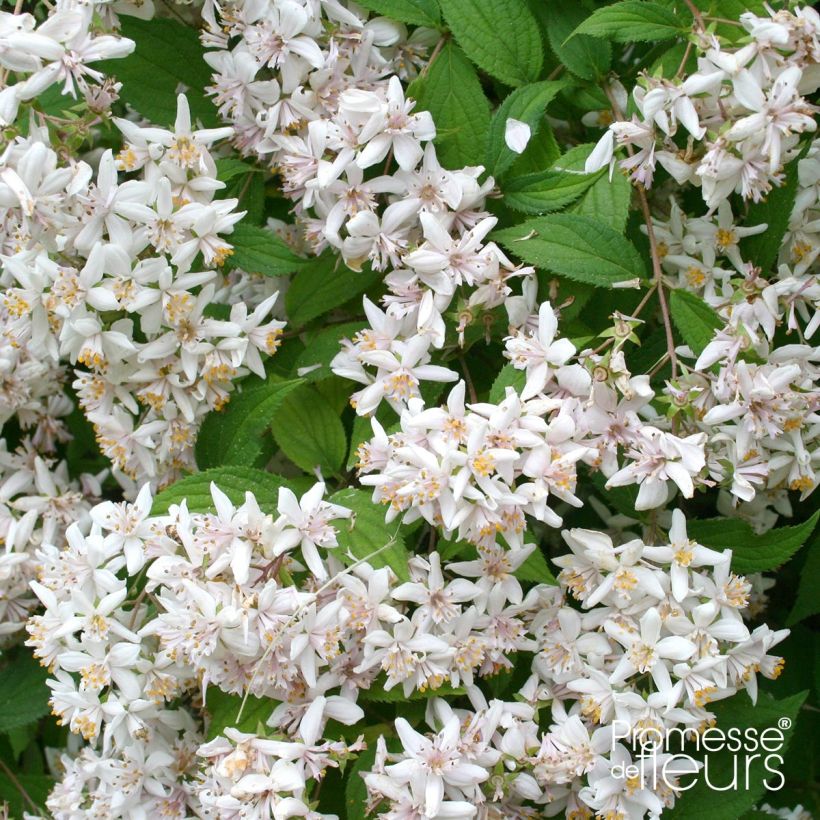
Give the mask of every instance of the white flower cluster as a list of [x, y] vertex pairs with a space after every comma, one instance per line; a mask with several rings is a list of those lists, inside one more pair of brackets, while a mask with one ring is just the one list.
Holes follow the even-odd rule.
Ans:
[[[115, 34], [99, 33], [94, 20], [95, 14], [101, 14], [111, 21], [110, 3], [78, 0], [58, 0], [50, 9], [47, 19], [39, 25], [32, 14], [0, 12], [0, 67], [4, 71], [0, 80], [0, 127], [10, 125], [16, 119], [20, 104], [34, 99], [55, 84], [62, 84], [62, 93], [77, 99], [80, 94], [92, 109], [105, 108], [117, 97], [118, 86], [106, 79], [103, 73], [93, 67], [94, 63], [104, 60], [125, 57], [134, 50], [135, 42]], [[8, 72], [14, 72], [17, 82], [7, 83]]]
[[[183, 818], [187, 811], [228, 818], [242, 809], [254, 817], [323, 816], [309, 809], [324, 772], [365, 747], [333, 735], [327, 721], [356, 726], [365, 715], [357, 701], [371, 688], [402, 686], [405, 696], [444, 686], [463, 687], [476, 711], [454, 709], [438, 697], [429, 701], [428, 720], [438, 734], [429, 739], [397, 720], [403, 752], [389, 754], [381, 740], [374, 769], [364, 777], [374, 803], [391, 802], [385, 817], [469, 817], [523, 803], [587, 807], [638, 818], [672, 804], [675, 796], [643, 783], [614, 789], [612, 771], [630, 752], [611, 737], [613, 718], [633, 727], [703, 726], [713, 719], [707, 704], [744, 688], [756, 697], [756, 673], [775, 678], [783, 663], [768, 651], [787, 634], [760, 627], [750, 634], [741, 617], [752, 585], [730, 572], [731, 553], [709, 550], [688, 539], [683, 514], [675, 510], [668, 545], [650, 546], [635, 538], [618, 545], [600, 531], [564, 531], [571, 552], [558, 559], [561, 585], [581, 603], [582, 611], [569, 607], [559, 587], [535, 584], [526, 594], [514, 574], [535, 547], [480, 546], [476, 560], [446, 561], [436, 552], [410, 559], [410, 580], [400, 584], [392, 571], [361, 560], [344, 570], [335, 535], [351, 511], [325, 501], [322, 483], [299, 498], [283, 487], [275, 516], [262, 512], [251, 492], [237, 508], [213, 485], [214, 514], [191, 514], [184, 503], [152, 518], [148, 485], [133, 504], [105, 502], [91, 509], [90, 526], [71, 525], [66, 549], [41, 548], [42, 579], [32, 585], [46, 612], [31, 619], [29, 644], [53, 672], [51, 705], [61, 720], [90, 743], [74, 761], [47, 803], [55, 818], [81, 818], [87, 811], [129, 818], [139, 811]], [[226, 692], [255, 694], [272, 700], [266, 736], [229, 729], [205, 745], [202, 713], [213, 685]], [[517, 702], [488, 701], [480, 686], [483, 677], [530, 666]], [[537, 713], [550, 707], [553, 721], [547, 734], [537, 728]]]
[[[205, 43], [220, 48], [207, 56], [215, 71], [213, 92], [223, 115], [234, 125], [238, 149], [270, 159], [281, 176], [284, 193], [295, 202], [295, 212], [308, 246], [316, 253], [330, 246], [338, 251], [349, 268], [391, 269], [385, 278], [387, 313], [365, 303], [371, 326], [358, 335], [333, 362], [334, 372], [366, 385], [350, 399], [362, 416], [372, 413], [385, 398], [397, 409], [419, 393], [419, 382], [456, 380], [456, 373], [429, 364], [432, 348], [441, 348], [445, 340], [443, 313], [458, 298], [463, 285], [469, 292], [457, 301], [464, 317], [459, 332], [482, 311], [501, 306], [512, 293], [509, 278], [532, 274], [532, 268], [516, 268], [495, 244], [483, 241], [497, 221], [483, 210], [484, 197], [494, 186], [491, 178], [480, 184], [481, 166], [450, 171], [441, 167], [432, 143], [436, 131], [429, 112], [413, 113], [414, 103], [405, 99], [401, 81], [435, 33], [419, 29], [408, 39], [405, 28], [383, 18], [370, 20], [337, 2], [264, 1], [236, 4], [229, 15], [212, 21]], [[365, 180], [366, 170], [385, 162], [384, 174]], [[263, 80], [270, 68], [277, 79]]]
[[[273, 292], [251, 310], [246, 302], [234, 304], [225, 320], [208, 315], [224, 277], [212, 268], [232, 252], [222, 237], [242, 215], [235, 199], [215, 200], [213, 194], [225, 185], [216, 179], [216, 166], [207, 148], [216, 140], [230, 136], [231, 129], [193, 130], [185, 96], [179, 95], [177, 120], [172, 130], [141, 126], [126, 120], [115, 121], [127, 140], [116, 158], [110, 150], [101, 155], [96, 173], [82, 160], [62, 167], [43, 126], [11, 142], [0, 158], [0, 199], [4, 212], [1, 237], [6, 333], [41, 363], [81, 365], [73, 385], [85, 414], [95, 427], [99, 446], [123, 481], [169, 483], [182, 469], [194, 467], [193, 446], [203, 415], [227, 403], [233, 380], [250, 370], [264, 376], [261, 356], [275, 352], [283, 323], [267, 318], [277, 297]], [[121, 179], [117, 171], [140, 172], [139, 178]]]
[[[820, 87], [820, 14], [809, 5], [791, 11], [783, 9], [764, 17], [745, 11], [739, 21], [749, 35], [749, 43], [737, 48], [726, 48], [716, 36], [699, 32], [697, 71], [680, 82], [648, 77], [632, 92], [637, 113], [630, 120], [614, 122], [587, 161], [587, 171], [613, 163], [616, 144], [630, 147], [630, 157], [620, 163], [635, 182], [651, 187], [657, 162], [680, 184], [698, 185], [709, 208], [714, 209], [734, 192], [757, 202], [783, 181], [782, 166], [790, 157], [802, 133], [816, 130], [816, 108], [805, 99]], [[686, 131], [687, 149], [682, 152], [672, 139], [682, 129]]]

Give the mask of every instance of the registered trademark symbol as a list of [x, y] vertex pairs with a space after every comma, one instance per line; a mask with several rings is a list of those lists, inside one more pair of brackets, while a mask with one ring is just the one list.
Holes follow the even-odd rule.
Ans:
[[783, 730], [787, 730], [791, 728], [792, 722], [789, 717], [783, 717], [779, 719], [778, 724], [779, 728]]

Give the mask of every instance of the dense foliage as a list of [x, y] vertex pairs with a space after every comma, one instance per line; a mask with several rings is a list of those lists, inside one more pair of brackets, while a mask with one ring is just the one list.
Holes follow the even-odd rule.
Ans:
[[[752, 0], [234, 0], [21, 0], [0, 13], [0, 536], [0, 795], [10, 817], [98, 818], [514, 818], [807, 818], [820, 811], [814, 771], [820, 689], [819, 584], [820, 354], [820, 138], [816, 138], [820, 76], [820, 15], [806, 4]], [[715, 732], [746, 734], [740, 747], [702, 745]]]

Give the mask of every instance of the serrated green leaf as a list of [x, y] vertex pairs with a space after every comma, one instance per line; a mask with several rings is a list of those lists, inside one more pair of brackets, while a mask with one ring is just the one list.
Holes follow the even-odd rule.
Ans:
[[358, 4], [379, 14], [401, 22], [434, 28], [440, 26], [441, 22], [440, 14], [437, 0], [357, 0]]
[[[305, 349], [299, 354], [294, 367], [294, 374], [309, 382], [319, 381], [328, 378], [333, 375], [330, 366], [330, 361], [340, 352], [342, 339], [352, 337], [365, 326], [362, 321], [339, 324], [319, 330], [307, 343]], [[300, 371], [310, 369], [307, 373]]]
[[492, 0], [492, 4], [484, 0], [439, 0], [446, 21], [457, 42], [472, 61], [487, 73], [508, 85], [518, 86], [538, 79], [543, 63], [543, 49], [536, 20], [524, 0]]
[[[786, 620], [786, 625], [791, 626], [806, 618], [810, 617], [820, 612], [820, 595], [816, 594], [820, 586], [820, 537], [816, 537], [809, 545], [804, 565], [800, 574], [800, 580], [794, 604]], [[817, 663], [820, 667], [820, 658]], [[820, 696], [820, 687], [817, 695]]]
[[[211, 686], [207, 688], [205, 707], [210, 717], [206, 736], [206, 740], [211, 740], [223, 733], [225, 729], [233, 727], [243, 732], [255, 734], [260, 724], [264, 726], [277, 705], [276, 701], [249, 695], [242, 707], [244, 695], [226, 693], [217, 687]], [[241, 710], [242, 714], [241, 720], [237, 722], [237, 716]]]
[[337, 265], [338, 257], [333, 253], [328, 252], [306, 264], [295, 274], [285, 297], [286, 310], [290, 325], [299, 327], [332, 309], [342, 305], [369, 287], [382, 277], [378, 272], [368, 271], [356, 272], [341, 264]]
[[525, 177], [510, 179], [504, 187], [505, 202], [510, 208], [529, 214], [547, 213], [561, 209], [574, 202], [605, 174], [605, 168], [593, 174], [548, 170], [542, 173]]
[[527, 174], [540, 172], [549, 167], [559, 158], [561, 152], [547, 118], [543, 117], [537, 132], [530, 140], [523, 153], [514, 160], [510, 173], [516, 176], [522, 176]]
[[289, 393], [273, 416], [271, 429], [276, 442], [284, 454], [295, 464], [311, 475], [318, 466], [327, 475], [337, 475], [343, 464], [347, 449], [346, 435], [341, 420], [325, 398], [312, 386], [302, 385]]
[[177, 91], [180, 84], [191, 90], [187, 95], [192, 119], [199, 120], [207, 127], [221, 126], [214, 104], [203, 94], [203, 89], [211, 83], [211, 70], [203, 58], [204, 51], [200, 42], [197, 29], [166, 18], [143, 20], [124, 15], [121, 20], [121, 33], [136, 43], [135, 51], [126, 58], [100, 62], [94, 66], [108, 76], [113, 76], [123, 84], [119, 97], [158, 126], [169, 126], [175, 122], [177, 107]]
[[691, 292], [680, 289], [675, 289], [670, 294], [670, 310], [673, 322], [689, 347], [694, 351], [695, 355], [699, 355], [712, 339], [715, 331], [723, 326], [722, 322], [716, 312], [702, 299]]
[[493, 117], [489, 129], [487, 149], [486, 167], [491, 176], [500, 177], [512, 165], [518, 155], [507, 147], [505, 139], [506, 121], [511, 118], [526, 123], [531, 128], [531, 139], [537, 135], [545, 110], [558, 91], [567, 84], [562, 81], [543, 81], [521, 87], [505, 98]]
[[632, 186], [625, 175], [616, 172], [611, 179], [605, 174], [598, 178], [573, 207], [572, 212], [604, 222], [620, 234], [624, 233], [628, 219], [632, 190]]
[[456, 168], [483, 163], [490, 120], [490, 105], [485, 95], [475, 70], [460, 48], [451, 42], [447, 42], [429, 67], [427, 74], [413, 82], [408, 90], [408, 95], [417, 99], [416, 110], [429, 111], [435, 120], [437, 135], [435, 141], [439, 161], [446, 167]]
[[[391, 568], [398, 578], [403, 581], [409, 580], [408, 555], [398, 521], [387, 524], [385, 520], [386, 508], [372, 501], [369, 493], [364, 490], [349, 488], [337, 492], [330, 498], [331, 502], [352, 509], [355, 514], [353, 521], [339, 523], [337, 538], [340, 548], [333, 553], [350, 565], [355, 560], [365, 559], [375, 568], [387, 566]], [[353, 556], [351, 560], [347, 553]]]
[[671, 9], [645, 0], [622, 0], [598, 9], [575, 29], [574, 35], [586, 34], [595, 37], [604, 38], [620, 43], [626, 43], [642, 41], [657, 41], [675, 38], [688, 32], [692, 19], [682, 20]]
[[235, 157], [226, 157], [224, 158], [217, 158], [215, 162], [217, 170], [217, 179], [223, 182], [226, 182], [238, 176], [242, 176], [251, 173], [260, 173], [261, 169]]
[[776, 263], [789, 223], [796, 199], [798, 183], [798, 161], [805, 153], [805, 148], [797, 158], [787, 165], [785, 171], [785, 182], [779, 187], [775, 188], [761, 201], [750, 206], [743, 225], [752, 226], [766, 222], [767, 228], [761, 233], [745, 237], [739, 242], [743, 259], [750, 259], [765, 272], [771, 270]]
[[585, 80], [596, 81], [603, 77], [609, 69], [612, 57], [612, 50], [610, 44], [582, 34], [570, 35], [586, 18], [589, 13], [580, 5], [559, 0], [546, 6], [544, 15], [547, 37], [551, 48], [560, 61], [575, 75]]
[[538, 267], [572, 279], [603, 287], [612, 287], [618, 283], [647, 276], [643, 260], [633, 245], [605, 223], [578, 214], [554, 214], [527, 221], [520, 225], [494, 232], [491, 237], [525, 261]]
[[309, 261], [299, 257], [290, 250], [283, 240], [268, 229], [241, 222], [235, 226], [233, 232], [226, 237], [233, 246], [233, 254], [227, 258], [226, 263], [229, 268], [239, 268], [249, 273], [257, 273], [269, 276], [288, 275], [308, 265]]
[[282, 381], [270, 377], [265, 381], [255, 379], [244, 384], [232, 397], [226, 407], [219, 411], [213, 411], [207, 415], [197, 436], [196, 455], [198, 467], [202, 469], [226, 465], [237, 465], [252, 466], [262, 449], [264, 432], [271, 424], [274, 415], [287, 395], [302, 383], [301, 379]]
[[747, 523], [738, 519], [722, 519], [691, 520], [687, 522], [687, 531], [690, 537], [705, 546], [715, 549], [732, 549], [732, 568], [741, 573], [748, 573], [772, 570], [788, 561], [810, 537], [820, 517], [820, 510], [801, 524], [775, 528], [761, 535], [756, 534]]
[[[717, 728], [726, 733], [735, 726], [741, 734], [751, 727], [761, 730], [771, 727], [777, 730], [779, 720], [788, 719], [790, 728], [783, 731], [784, 742], [775, 755], [747, 752], [742, 746], [739, 752], [726, 748], [708, 754], [709, 780], [702, 771], [693, 782], [686, 778], [687, 789], [676, 801], [674, 808], [664, 812], [664, 817], [673, 820], [727, 820], [741, 817], [758, 802], [765, 792], [764, 780], [778, 782], [771, 771], [781, 763], [792, 736], [794, 723], [808, 692], [802, 692], [777, 701], [763, 692], [755, 706], [744, 692], [733, 697], [708, 706], [717, 715]], [[738, 786], [730, 788], [736, 776]], [[714, 786], [722, 787], [717, 793]]]
[[526, 374], [524, 370], [515, 369], [511, 363], [509, 363], [503, 366], [491, 387], [489, 397], [490, 402], [495, 403], [501, 402], [505, 397], [507, 387], [511, 386], [519, 393], [522, 391], [526, 381]]
[[199, 512], [214, 511], [210, 488], [211, 482], [215, 483], [219, 489], [223, 491], [234, 504], [244, 503], [246, 491], [253, 492], [261, 509], [265, 512], [272, 513], [276, 511], [279, 488], [291, 483], [278, 476], [255, 468], [234, 465], [229, 467], [218, 467], [209, 469], [181, 478], [155, 496], [152, 509], [152, 515], [161, 515], [166, 513], [171, 505], [178, 504], [187, 499], [188, 510]]
[[50, 691], [45, 682], [49, 674], [30, 654], [22, 653], [8, 661], [0, 671], [0, 733], [21, 727], [36, 721], [50, 712], [49, 702]]
[[536, 545], [536, 549], [531, 553], [514, 573], [518, 579], [535, 583], [543, 584], [556, 585], [557, 582], [547, 563], [546, 559], [540, 549]]

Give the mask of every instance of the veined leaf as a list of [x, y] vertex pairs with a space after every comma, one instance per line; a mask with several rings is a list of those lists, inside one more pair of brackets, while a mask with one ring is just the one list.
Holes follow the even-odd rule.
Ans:
[[[249, 694], [243, 708], [243, 695], [229, 694], [214, 686], [209, 686], [206, 693], [205, 708], [210, 717], [206, 739], [211, 740], [223, 733], [226, 728], [235, 728], [242, 732], [251, 733], [256, 733], [260, 724], [264, 726], [277, 705], [277, 701], [267, 698], [260, 698]], [[241, 708], [242, 716], [240, 722], [236, 720]]]
[[803, 523], [775, 528], [758, 536], [747, 523], [738, 519], [723, 519], [691, 520], [687, 522], [687, 530], [690, 537], [705, 546], [715, 549], [729, 549], [733, 551], [732, 566], [737, 572], [748, 573], [772, 570], [788, 561], [810, 537], [820, 517], [820, 510]]
[[380, 279], [381, 275], [377, 271], [359, 272], [352, 271], [341, 263], [337, 266], [338, 257], [331, 253], [326, 253], [304, 265], [295, 275], [285, 297], [287, 315], [292, 326], [299, 327], [326, 312], [345, 303]]
[[601, 178], [605, 173], [605, 168], [593, 174], [549, 170], [543, 173], [509, 180], [504, 187], [505, 203], [515, 210], [530, 214], [546, 213], [559, 210], [574, 202]]
[[308, 260], [299, 257], [290, 250], [283, 240], [268, 229], [245, 223], [239, 223], [234, 228], [233, 232], [225, 237], [233, 246], [233, 254], [227, 258], [226, 264], [231, 268], [240, 268], [249, 273], [258, 273], [269, 276], [288, 275], [309, 264]]
[[641, 41], [658, 41], [683, 36], [689, 29], [692, 20], [681, 20], [670, 8], [645, 0], [622, 0], [613, 4], [599, 8], [575, 29], [574, 35], [586, 34], [591, 36], [604, 38], [621, 43]]
[[262, 449], [262, 434], [271, 424], [274, 414], [288, 394], [302, 383], [300, 379], [280, 382], [270, 377], [267, 381], [254, 380], [232, 396], [231, 400], [223, 410], [210, 412], [204, 420], [197, 439], [196, 452], [197, 463], [201, 469], [226, 465], [240, 465], [251, 466]]
[[442, 25], [437, 0], [357, 0], [359, 5], [379, 14], [401, 22], [434, 28]]
[[786, 626], [792, 626], [802, 620], [820, 612], [820, 597], [817, 593], [820, 582], [820, 534], [812, 540], [807, 549], [806, 559], [800, 575], [799, 585], [795, 601], [786, 621]]
[[[355, 514], [355, 518], [349, 522], [338, 522], [337, 527], [338, 531], [337, 538], [340, 547], [333, 553], [348, 564], [364, 559], [375, 568], [387, 566], [391, 568], [398, 578], [403, 581], [409, 580], [408, 555], [398, 520], [388, 525], [385, 521], [386, 508], [372, 501], [370, 494], [364, 490], [349, 488], [337, 492], [331, 497], [330, 502], [350, 508]], [[352, 559], [344, 553], [351, 553]]]
[[330, 362], [339, 352], [341, 348], [340, 343], [343, 338], [350, 338], [365, 326], [362, 321], [334, 325], [320, 330], [308, 341], [305, 348], [299, 355], [293, 370], [295, 375], [309, 382], [319, 381], [328, 378], [333, 375], [330, 369]]
[[204, 51], [199, 39], [197, 29], [166, 18], [145, 20], [124, 15], [121, 19], [121, 34], [137, 43], [134, 52], [126, 58], [100, 62], [94, 66], [108, 76], [112, 76], [123, 83], [120, 98], [157, 125], [165, 127], [173, 124], [176, 119], [178, 86], [183, 85], [192, 92], [187, 96], [192, 118], [207, 127], [221, 126], [214, 104], [203, 94], [203, 88], [211, 84], [211, 70], [203, 58]]
[[805, 154], [808, 143], [797, 159], [786, 165], [784, 184], [772, 190], [763, 201], [751, 205], [743, 223], [750, 226], [766, 223], [768, 228], [761, 233], [745, 237], [741, 241], [741, 252], [745, 258], [752, 259], [766, 272], [775, 266], [781, 248], [795, 202], [798, 183], [798, 162]]
[[235, 504], [243, 504], [247, 490], [253, 492], [261, 509], [269, 513], [275, 512], [278, 501], [279, 487], [288, 486], [289, 482], [279, 476], [251, 467], [234, 465], [227, 467], [215, 467], [183, 477], [156, 495], [153, 502], [152, 515], [161, 515], [167, 512], [171, 505], [178, 504], [187, 499], [188, 510], [199, 512], [208, 512], [214, 510], [210, 487], [212, 481]]
[[715, 330], [723, 326], [723, 323], [715, 311], [701, 298], [687, 291], [678, 288], [670, 293], [670, 311], [674, 323], [688, 345], [698, 356], [712, 339]]
[[569, 3], [564, 0], [558, 0], [542, 7], [542, 17], [551, 49], [562, 63], [576, 76], [589, 81], [595, 81], [604, 76], [609, 69], [612, 56], [612, 49], [610, 43], [582, 34], [569, 35], [588, 17], [588, 13], [581, 4]]
[[295, 464], [306, 472], [311, 474], [319, 466], [325, 474], [336, 474], [343, 464], [347, 448], [346, 436], [341, 420], [325, 398], [312, 386], [303, 385], [289, 393], [273, 417], [271, 427], [276, 442], [284, 454]]
[[492, 238], [525, 261], [538, 267], [572, 279], [603, 287], [612, 287], [616, 284], [646, 276], [646, 268], [638, 252], [631, 243], [605, 223], [578, 214], [555, 214], [533, 219], [515, 227], [494, 232]]
[[626, 176], [620, 173], [615, 173], [611, 180], [605, 172], [595, 181], [572, 208], [572, 212], [593, 218], [607, 224], [620, 234], [624, 233], [628, 217], [632, 191], [632, 187]]
[[0, 734], [36, 721], [50, 712], [48, 701], [51, 693], [45, 683], [48, 673], [30, 654], [22, 652], [0, 670]]
[[543, 64], [543, 49], [536, 20], [524, 0], [440, 0], [442, 11], [449, 27], [458, 43], [470, 59], [484, 71], [508, 85], [517, 86], [537, 80]]
[[545, 111], [549, 103], [566, 83], [562, 81], [545, 81], [527, 85], [517, 89], [504, 100], [496, 112], [490, 124], [487, 152], [486, 166], [489, 173], [496, 177], [501, 176], [513, 163], [518, 155], [506, 146], [505, 133], [507, 120], [512, 118], [527, 124], [531, 130], [531, 139], [537, 136]]
[[518, 579], [535, 583], [557, 585], [557, 582], [547, 563], [546, 559], [537, 545], [536, 549], [531, 553], [514, 573]]
[[425, 110], [431, 113], [436, 124], [437, 136], [435, 142], [440, 162], [447, 167], [460, 167], [481, 164], [485, 158], [485, 147], [490, 120], [490, 106], [474, 68], [459, 47], [448, 41], [430, 66], [426, 75], [415, 80], [408, 89], [408, 95], [417, 99], [416, 110]]
[[520, 393], [522, 391], [526, 381], [526, 373], [522, 370], [515, 369], [511, 363], [508, 363], [503, 366], [493, 383], [490, 390], [489, 400], [494, 403], [499, 403], [505, 398], [506, 388], [510, 386]]

